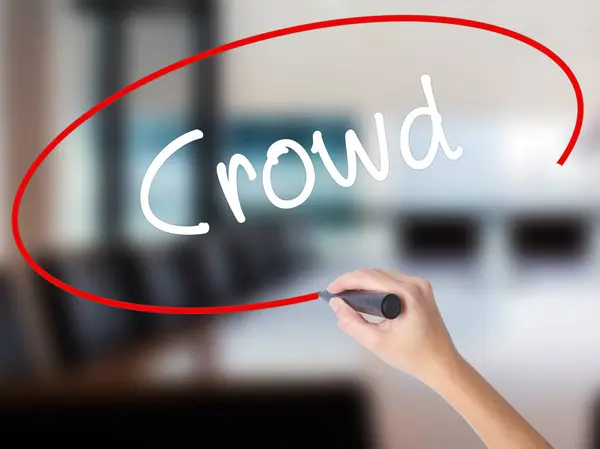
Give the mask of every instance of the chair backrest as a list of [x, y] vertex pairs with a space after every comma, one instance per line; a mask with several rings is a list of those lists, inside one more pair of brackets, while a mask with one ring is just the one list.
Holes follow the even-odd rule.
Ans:
[[268, 245], [269, 249], [269, 261], [271, 270], [277, 277], [286, 276], [304, 268], [310, 262], [312, 255], [311, 253], [312, 249], [307, 226], [298, 219], [294, 222], [269, 220], [260, 225], [260, 231]]
[[231, 284], [232, 288], [236, 295], [243, 296], [253, 291], [257, 286], [261, 284], [260, 278], [262, 274], [260, 268], [260, 264], [256, 263], [256, 257], [255, 250], [257, 242], [250, 241], [247, 232], [234, 232], [229, 231], [221, 233], [220, 237], [222, 250], [228, 255], [231, 269], [230, 274]]
[[[134, 261], [140, 282], [138, 302], [155, 306], [180, 307], [209, 306], [213, 304], [212, 293], [205, 291], [200, 291], [191, 284], [203, 280], [203, 273], [199, 271], [193, 272], [196, 267], [181, 267], [186, 262], [181, 260], [181, 249], [177, 246], [170, 245], [166, 247], [154, 248], [147, 250], [139, 250], [135, 252]], [[173, 329], [194, 320], [194, 316], [169, 314], [151, 314], [148, 318], [153, 332], [165, 329]], [[194, 281], [189, 281], [191, 276]]]
[[595, 400], [593, 404], [593, 409], [591, 415], [591, 429], [590, 442], [589, 449], [600, 449], [600, 392], [598, 392], [596, 396]]
[[30, 374], [32, 367], [31, 353], [26, 342], [25, 333], [18, 316], [16, 312], [15, 301], [16, 300], [12, 284], [6, 276], [0, 274], [0, 381], [5, 380], [9, 380]]
[[234, 293], [235, 289], [233, 274], [235, 269], [228, 245], [220, 239], [220, 234], [215, 234], [196, 239], [190, 239], [172, 248], [172, 261], [177, 270], [181, 273], [183, 281], [191, 306], [217, 306], [229, 301], [229, 297]]
[[302, 233], [294, 235], [292, 227], [288, 224], [266, 220], [249, 224], [242, 229], [237, 230], [234, 228], [222, 233], [223, 246], [231, 257], [232, 277], [237, 291], [243, 295], [282, 277], [289, 275], [305, 263], [309, 246], [305, 243]]
[[397, 220], [398, 228], [398, 243], [405, 256], [412, 260], [418, 261], [431, 260], [451, 260], [457, 262], [469, 263], [477, 259], [481, 243], [481, 225], [474, 215], [467, 212], [454, 214], [434, 213], [417, 213], [405, 214]]
[[[76, 297], [39, 278], [38, 283], [38, 290], [54, 329], [56, 340], [64, 362], [68, 364], [80, 363], [118, 351], [141, 336], [147, 326], [147, 316], [138, 312], [114, 308]], [[138, 284], [130, 267], [118, 251], [100, 251], [84, 255], [42, 258], [40, 263], [50, 273], [57, 278], [78, 289], [101, 296], [123, 301], [134, 302], [139, 290]]]
[[580, 214], [562, 215], [524, 215], [512, 217], [510, 228], [511, 249], [515, 259], [525, 265], [541, 260], [573, 262], [583, 259], [589, 246], [588, 243], [590, 226], [588, 218]]

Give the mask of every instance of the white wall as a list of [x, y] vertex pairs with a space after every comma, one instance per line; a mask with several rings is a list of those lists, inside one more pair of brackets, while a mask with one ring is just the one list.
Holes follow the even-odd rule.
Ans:
[[[53, 22], [52, 53], [54, 57], [52, 68], [52, 92], [54, 114], [52, 118], [53, 136], [58, 133], [100, 100], [96, 87], [97, 59], [95, 53], [97, 26], [88, 16], [73, 12], [70, 0], [56, 0], [53, 4]], [[95, 122], [94, 118], [75, 131], [60, 144], [47, 161], [60, 173], [54, 200], [57, 212], [54, 216], [54, 237], [59, 245], [79, 247], [92, 241], [95, 235], [97, 186], [95, 179], [97, 175], [94, 142], [94, 136], [91, 132]], [[126, 80], [128, 84], [162, 67], [190, 55], [186, 39], [188, 30], [185, 18], [174, 16], [146, 17], [133, 21], [126, 30], [127, 38], [125, 53], [128, 60]], [[129, 114], [180, 113], [187, 104], [187, 88], [190, 84], [189, 77], [190, 71], [182, 70], [134, 92], [125, 99]]]
[[[264, 42], [226, 53], [222, 89], [229, 114], [250, 113], [352, 112], [359, 119], [366, 146], [376, 149], [372, 113], [383, 112], [388, 120], [390, 134], [396, 136], [402, 119], [411, 109], [424, 104], [419, 78], [422, 73], [431, 74], [436, 98], [445, 121], [499, 116], [507, 118], [506, 127], [489, 136], [492, 145], [486, 147], [484, 139], [471, 150], [492, 154], [486, 161], [478, 157], [450, 167], [456, 179], [471, 179], [471, 185], [483, 186], [475, 192], [485, 196], [494, 186], [488, 170], [476, 178], [472, 172], [483, 165], [503, 168], [497, 172], [507, 183], [530, 180], [537, 160], [552, 168], [565, 146], [575, 118], [576, 106], [573, 90], [563, 72], [545, 56], [514, 40], [482, 31], [435, 24], [371, 24], [310, 32]], [[600, 86], [597, 81], [600, 70], [599, 28], [600, 6], [595, 0], [575, 0], [550, 4], [543, 0], [491, 2], [427, 0], [406, 3], [395, 0], [304, 0], [300, 2], [279, 2], [272, 0], [222, 0], [222, 43], [287, 26], [341, 17], [384, 14], [422, 14], [445, 15], [490, 22], [527, 35], [550, 47], [570, 65], [582, 84], [586, 103], [584, 135], [600, 104]], [[54, 69], [55, 129], [57, 133], [94, 103], [90, 90], [94, 77], [93, 30], [91, 23], [69, 10], [67, 0], [55, 1]], [[62, 186], [56, 198], [63, 216], [69, 213], [75, 218], [58, 230], [66, 241], [76, 243], [75, 235], [84, 236], [93, 221], [88, 209], [94, 193], [88, 180], [93, 174], [93, 162], [89, 157], [89, 138], [83, 128], [70, 136], [51, 158], [60, 159]], [[127, 77], [130, 82], [191, 54], [185, 41], [189, 26], [184, 17], [164, 16], [137, 20], [129, 30], [130, 41], [127, 50], [131, 63]], [[189, 105], [186, 90], [190, 72], [185, 68], [139, 90], [128, 99], [133, 114], [157, 110], [180, 111]], [[521, 160], [522, 171], [514, 172], [513, 160], [534, 153], [521, 148], [510, 153], [506, 148], [516, 147], [508, 137], [514, 133], [509, 122], [535, 123], [542, 135], [546, 127], [557, 130], [557, 137], [535, 149], [537, 156]], [[592, 166], [576, 151], [565, 169], [560, 172], [562, 187], [581, 177], [576, 164]], [[391, 183], [375, 184], [358, 176], [367, 188], [359, 189], [368, 201], [384, 198]], [[390, 179], [408, 191], [422, 191], [417, 185]], [[460, 130], [450, 137], [453, 145], [461, 145]], [[579, 190], [563, 195], [568, 199]]]
[[[408, 111], [423, 101], [418, 78], [423, 73], [431, 74], [439, 104], [449, 110], [459, 106], [468, 113], [497, 112], [519, 113], [556, 111], [573, 115], [575, 103], [573, 92], [564, 74], [547, 58], [529, 47], [505, 37], [481, 31], [436, 24], [369, 24], [303, 33], [253, 45], [226, 53], [224, 91], [230, 112], [282, 109], [292, 111], [324, 105], [329, 109], [351, 108], [370, 117], [375, 110]], [[576, 0], [549, 5], [543, 0], [493, 2], [426, 0], [415, 2], [399, 2], [395, 0], [307, 0], [283, 3], [270, 0], [222, 0], [222, 43], [271, 30], [312, 21], [372, 14], [426, 14], [447, 15], [490, 22], [528, 35], [553, 49], [569, 64], [581, 81], [589, 111], [600, 101], [600, 87], [596, 81], [600, 66], [598, 18], [600, 7], [594, 0]], [[56, 69], [55, 92], [65, 94], [56, 100], [58, 129], [67, 124], [90, 103], [89, 87], [94, 75], [91, 57], [93, 30], [90, 23], [68, 9], [68, 0], [57, 0], [55, 29]], [[127, 79], [131, 81], [189, 55], [184, 39], [190, 25], [174, 15], [159, 18], [138, 20], [128, 32], [132, 40], [127, 48], [132, 63]], [[133, 101], [141, 106], [178, 106], [186, 101], [185, 68], [132, 94]], [[144, 103], [144, 97], [155, 98], [156, 102]]]
[[[517, 41], [484, 31], [437, 24], [370, 24], [315, 31], [264, 42], [230, 52], [227, 56], [225, 94], [229, 111], [280, 111], [284, 112], [346, 109], [354, 112], [359, 119], [369, 148], [376, 149], [372, 114], [378, 111], [386, 114], [392, 159], [391, 177], [382, 184], [365, 178], [357, 192], [369, 204], [391, 203], [397, 207], [403, 202], [437, 205], [451, 201], [481, 204], [495, 200], [515, 203], [558, 199], [559, 207], [576, 199], [590, 202], [589, 191], [600, 190], [600, 186], [589, 182], [599, 174], [586, 168], [598, 166], [583, 155], [585, 144], [583, 138], [566, 166], [557, 171], [556, 162], [566, 146], [575, 122], [576, 106], [574, 91], [562, 70], [546, 56]], [[597, 25], [600, 14], [600, 5], [594, 0], [549, 3], [543, 0], [491, 2], [427, 0], [416, 2], [400, 2], [396, 0], [308, 0], [283, 4], [267, 0], [227, 0], [224, 4], [223, 42], [302, 23], [352, 16], [391, 14], [417, 14], [444, 15], [482, 21], [505, 27], [533, 38], [551, 49], [567, 62], [581, 83], [586, 104], [584, 136], [600, 105], [600, 86], [597, 81], [600, 70], [600, 32]], [[465, 145], [465, 156], [458, 162], [443, 161], [429, 172], [412, 172], [405, 167], [396, 149], [400, 124], [409, 111], [424, 104], [419, 78], [424, 73], [431, 75], [436, 99], [445, 121], [457, 124], [449, 134], [451, 145]], [[489, 196], [495, 191], [505, 195], [503, 199]], [[489, 122], [494, 117], [501, 119], [492, 127]], [[469, 134], [479, 129], [479, 137]]]
[[[424, 72], [431, 73], [443, 102], [493, 110], [504, 108], [521, 112], [525, 109], [543, 111], [551, 108], [572, 110], [574, 105], [573, 93], [564, 75], [545, 57], [522, 44], [504, 37], [481, 31], [436, 24], [369, 24], [344, 28], [316, 31], [258, 44], [231, 52], [226, 89], [231, 109], [260, 107], [266, 103], [292, 107], [314, 102], [350, 104], [365, 111], [397, 104], [412, 105], [421, 98], [418, 88], [418, 76]], [[418, 2], [339, 0], [309, 0], [283, 3], [270, 0], [225, 0], [224, 5], [224, 42], [275, 29], [307, 22], [350, 16], [386, 14], [422, 14], [445, 15], [489, 22], [521, 32], [548, 46], [565, 59], [579, 77], [589, 102], [599, 101], [599, 88], [596, 82], [600, 61], [597, 43], [600, 36], [597, 26], [600, 8], [594, 0], [549, 3], [542, 0], [493, 2], [426, 0]]]
[[5, 49], [6, 37], [6, 16], [7, 2], [0, 2], [0, 261], [4, 258], [6, 254], [9, 241], [9, 229], [8, 225], [10, 218], [9, 202], [6, 181], [6, 154], [7, 150], [6, 129], [6, 106], [7, 102], [6, 93], [6, 53]]
[[[52, 3], [51, 14], [51, 46], [52, 62], [50, 68], [51, 87], [50, 91], [52, 116], [49, 123], [52, 131], [51, 135], [55, 136], [87, 110], [94, 105], [94, 93], [89, 90], [94, 84], [95, 69], [93, 47], [96, 30], [89, 18], [72, 11], [72, 4], [67, 0], [58, 0]], [[53, 238], [64, 245], [69, 244], [76, 246], [90, 239], [93, 234], [95, 220], [93, 203], [96, 193], [94, 178], [95, 173], [91, 142], [92, 137], [87, 124], [75, 131], [57, 147], [44, 163], [58, 172], [55, 178], [57, 183], [53, 193], [56, 213], [52, 216]]]

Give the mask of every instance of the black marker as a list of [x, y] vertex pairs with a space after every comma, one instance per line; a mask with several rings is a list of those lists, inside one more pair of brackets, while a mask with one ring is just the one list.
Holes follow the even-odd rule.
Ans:
[[389, 293], [352, 290], [354, 291], [346, 291], [336, 294], [332, 294], [327, 291], [322, 291], [318, 292], [320, 298], [328, 302], [333, 298], [337, 297], [342, 299], [355, 310], [359, 312], [388, 319], [394, 319], [398, 317], [402, 311], [402, 302], [399, 296]]

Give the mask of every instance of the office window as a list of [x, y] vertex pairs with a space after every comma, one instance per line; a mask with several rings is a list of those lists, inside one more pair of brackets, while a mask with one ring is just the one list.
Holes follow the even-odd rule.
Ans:
[[[75, 248], [96, 244], [98, 237], [98, 212], [97, 208], [100, 190], [98, 166], [100, 152], [96, 144], [95, 127], [97, 123], [96, 118], [92, 118], [66, 138], [51, 154], [45, 164], [53, 164], [52, 178], [55, 185], [50, 199], [53, 203], [52, 212], [52, 240], [62, 248], [68, 247]], [[95, 94], [97, 56], [93, 51], [99, 30], [95, 19], [74, 13], [71, 2], [57, 2], [50, 10], [51, 18], [51, 52], [49, 57], [50, 107], [48, 113], [50, 129], [49, 138], [54, 137], [98, 101]]]
[[[3, 144], [3, 130], [0, 128], [0, 210], [4, 211], [0, 225], [0, 259], [5, 255], [8, 231], [7, 227], [9, 215], [9, 210], [7, 198], [7, 191], [5, 181], [6, 177], [5, 175], [6, 171], [5, 162], [5, 148]], [[0, 122], [2, 122], [1, 118]]]
[[[318, 155], [311, 155], [316, 173], [316, 185], [308, 201], [292, 211], [282, 211], [271, 204], [264, 194], [261, 177], [267, 150], [278, 139], [295, 139], [310, 153], [313, 132], [320, 129], [330, 155], [342, 174], [348, 173], [344, 134], [349, 129], [354, 129], [362, 140], [361, 130], [346, 116], [301, 115], [268, 115], [241, 117], [233, 112], [221, 127], [219, 160], [228, 164], [231, 154], [240, 153], [251, 159], [259, 178], [251, 183], [241, 171], [238, 177], [241, 205], [248, 221], [267, 215], [276, 219], [293, 217], [296, 213], [313, 221], [348, 223], [356, 211], [356, 191], [338, 186], [326, 170]], [[201, 61], [146, 85], [121, 100], [123, 133], [122, 146], [119, 150], [119, 199], [122, 217], [114, 220], [121, 234], [128, 240], [142, 243], [167, 239], [169, 235], [153, 227], [143, 215], [140, 204], [141, 182], [152, 160], [172, 140], [193, 129], [207, 131], [195, 112], [204, 99], [201, 92], [194, 95], [194, 86], [207, 84]], [[52, 157], [60, 159], [55, 227], [62, 244], [78, 245], [103, 242], [106, 209], [102, 207], [108, 181], [102, 167], [113, 149], [102, 142], [101, 119], [115, 103], [93, 118], [64, 141]], [[66, 7], [58, 17], [54, 27], [56, 52], [61, 63], [54, 65], [55, 129], [57, 133], [98, 100], [102, 77], [98, 70], [100, 41], [103, 35], [98, 18], [76, 15]], [[124, 29], [123, 42], [125, 61], [123, 78], [119, 82], [122, 87], [152, 72], [198, 51], [193, 23], [178, 14], [162, 14], [158, 16], [132, 16]], [[152, 184], [150, 202], [153, 212], [165, 222], [186, 226], [194, 225], [203, 220], [200, 210], [206, 197], [196, 191], [200, 177], [205, 175], [194, 156], [208, 144], [202, 141], [181, 149], [162, 166]], [[295, 197], [304, 186], [305, 172], [299, 159], [293, 153], [282, 157], [272, 176], [273, 187], [281, 198]], [[217, 189], [217, 200], [227, 222], [236, 223], [223, 194]], [[73, 52], [57, 52], [68, 42], [76, 42]], [[207, 171], [216, 178], [216, 166]], [[359, 178], [363, 175], [359, 162]]]
[[[140, 202], [140, 189], [143, 178], [150, 164], [163, 148], [173, 140], [197, 126], [191, 119], [192, 99], [190, 94], [197, 71], [203, 67], [194, 65], [179, 70], [152, 82], [128, 96], [127, 104], [124, 149], [124, 183], [122, 183], [124, 232], [127, 239], [140, 242], [153, 241], [168, 238], [167, 234], [153, 227], [142, 214]], [[127, 83], [131, 83], [159, 69], [193, 54], [195, 50], [191, 44], [192, 24], [184, 14], [166, 11], [160, 14], [143, 14], [131, 17], [126, 27], [127, 63], [125, 69]], [[164, 164], [153, 181], [150, 193], [150, 204], [155, 215], [166, 222], [179, 225], [194, 225], [197, 219], [192, 203], [192, 177], [197, 176], [192, 165], [193, 152], [202, 149], [201, 145], [182, 148]]]
[[[313, 222], [346, 221], [354, 211], [353, 190], [340, 187], [334, 182], [317, 155], [312, 155], [316, 176], [315, 188], [306, 203], [291, 211], [282, 211], [271, 204], [263, 192], [262, 171], [269, 146], [279, 139], [292, 139], [297, 141], [309, 152], [312, 145], [312, 133], [318, 129], [323, 133], [323, 139], [334, 162], [342, 173], [347, 173], [347, 160], [344, 133], [352, 127], [350, 120], [343, 118], [308, 119], [300, 117], [280, 118], [263, 117], [259, 119], [233, 118], [223, 127], [222, 146], [219, 159], [227, 165], [231, 156], [238, 153], [247, 157], [256, 169], [257, 179], [251, 182], [241, 169], [238, 175], [238, 189], [240, 200], [247, 222], [264, 217], [280, 218], [295, 213], [308, 218]], [[185, 117], [161, 116], [152, 117], [137, 116], [129, 127], [128, 151], [126, 161], [128, 234], [135, 239], [153, 239], [164, 233], [152, 227], [143, 215], [139, 203], [139, 192], [142, 179], [150, 163], [168, 143], [188, 131]], [[169, 223], [183, 225], [195, 225], [203, 218], [195, 216], [196, 206], [193, 201], [191, 176], [198, 176], [190, 152], [202, 150], [202, 140], [198, 147], [182, 148], [169, 159], [157, 174], [151, 190], [150, 201], [153, 212], [163, 220]], [[272, 187], [281, 198], [293, 198], [302, 190], [305, 180], [305, 173], [301, 160], [292, 152], [281, 157], [280, 162], [272, 171]], [[235, 223], [235, 219], [223, 194], [218, 201], [228, 222]], [[216, 166], [213, 171], [216, 180]]]
[[[234, 154], [239, 153], [247, 157], [253, 165], [257, 173], [257, 179], [251, 183], [242, 170], [238, 179], [238, 188], [241, 206], [248, 222], [254, 218], [267, 216], [277, 218], [296, 214], [309, 219], [311, 223], [320, 223], [350, 220], [355, 212], [356, 195], [352, 188], [344, 188], [336, 184], [326, 169], [319, 155], [312, 154], [310, 150], [312, 146], [312, 135], [317, 130], [321, 131], [325, 145], [335, 165], [342, 175], [347, 175], [347, 156], [345, 142], [345, 134], [347, 130], [354, 129], [360, 137], [360, 132], [349, 118], [333, 116], [300, 116], [278, 117], [263, 116], [259, 118], [236, 118], [227, 126], [221, 160], [228, 165], [230, 157]], [[309, 199], [303, 204], [292, 210], [282, 211], [271, 204], [265, 195], [262, 180], [262, 172], [266, 159], [267, 150], [272, 144], [281, 139], [291, 139], [301, 144], [311, 157], [316, 177], [315, 186]], [[272, 168], [271, 179], [273, 189], [281, 199], [294, 199], [302, 190], [305, 184], [306, 176], [303, 164], [298, 156], [291, 151], [279, 158], [279, 164]], [[225, 200], [221, 203], [227, 209], [225, 213], [234, 218]]]
[[[126, 181], [124, 185], [126, 234], [128, 238], [137, 241], [145, 241], [163, 238], [166, 234], [152, 226], [142, 213], [140, 202], [140, 191], [142, 180], [150, 164], [166, 145], [189, 130], [183, 117], [169, 115], [165, 117], [137, 115], [130, 122], [128, 127], [127, 152], [124, 163], [126, 167], [125, 172]], [[191, 147], [179, 149], [161, 168], [154, 179], [150, 192], [150, 203], [153, 213], [162, 220], [168, 223], [180, 225], [194, 225], [197, 220], [192, 202], [192, 176], [195, 176], [192, 163], [191, 152], [201, 150], [201, 145], [199, 148]]]

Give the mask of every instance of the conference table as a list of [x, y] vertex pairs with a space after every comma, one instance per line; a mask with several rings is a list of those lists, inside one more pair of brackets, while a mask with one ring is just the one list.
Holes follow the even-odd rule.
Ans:
[[[488, 276], [474, 268], [429, 265], [420, 267], [396, 260], [383, 237], [380, 242], [369, 241], [358, 247], [342, 262], [334, 256], [323, 258], [321, 266], [299, 276], [292, 282], [270, 287], [256, 297], [257, 301], [296, 295], [324, 288], [337, 275], [356, 268], [373, 266], [408, 272], [432, 279], [441, 312], [459, 350], [499, 391], [557, 447], [587, 448], [592, 422], [591, 411], [600, 392], [600, 329], [598, 325], [600, 280], [584, 268], [579, 272], [568, 266], [550, 265], [529, 272], [527, 276], [511, 278]], [[222, 376], [230, 379], [267, 376], [334, 376], [353, 375], [373, 391], [373, 407], [383, 446], [419, 448], [444, 447], [481, 448], [481, 443], [469, 427], [441, 398], [417, 381], [385, 365], [341, 332], [332, 311], [319, 300], [303, 304], [248, 314], [224, 323], [219, 329], [219, 364]]]
[[[370, 240], [358, 246], [341, 262], [333, 250], [323, 257], [320, 265], [300, 275], [293, 281], [271, 286], [255, 296], [256, 302], [307, 293], [326, 287], [330, 281], [343, 272], [369, 266], [409, 272], [432, 280], [441, 312], [459, 350], [489, 381], [558, 447], [586, 448], [591, 430], [591, 410], [600, 390], [600, 328], [598, 324], [600, 280], [584, 268], [579, 272], [571, 267], [551, 264], [530, 271], [526, 276], [508, 278], [481, 272], [479, 267], [455, 267], [443, 264], [422, 266], [397, 261], [382, 231], [380, 242]], [[373, 391], [373, 405], [384, 447], [403, 447], [420, 448], [445, 447], [478, 448], [482, 446], [475, 434], [441, 398], [417, 381], [386, 366], [340, 331], [332, 311], [321, 300], [308, 303], [247, 314], [224, 322], [218, 328], [216, 341], [220, 375], [230, 380], [270, 376], [355, 376]]]
[[[319, 244], [324, 250], [313, 265], [290, 279], [268, 285], [244, 300], [258, 302], [305, 294], [325, 288], [338, 274], [358, 268], [373, 266], [408, 272], [428, 278], [432, 281], [440, 309], [459, 350], [513, 404], [558, 447], [585, 448], [593, 402], [600, 386], [600, 328], [597, 324], [599, 280], [584, 273], [566, 272], [565, 267], [547, 267], [527, 280], [507, 282], [482, 275], [477, 268], [429, 264], [421, 267], [397, 260], [382, 232], [377, 232], [378, 238], [358, 243], [341, 258], [332, 238]], [[71, 375], [62, 375], [63, 391], [94, 389], [144, 388], [174, 384], [196, 384], [207, 380], [231, 384], [251, 380], [267, 381], [303, 378], [354, 378], [372, 390], [373, 408], [383, 446], [417, 448], [444, 447], [479, 448], [481, 444], [467, 425], [442, 399], [415, 380], [386, 366], [338, 329], [335, 316], [326, 303], [316, 300], [292, 306], [218, 317], [204, 325], [188, 328], [146, 343], [137, 350]], [[338, 235], [340, 245], [345, 237]]]

